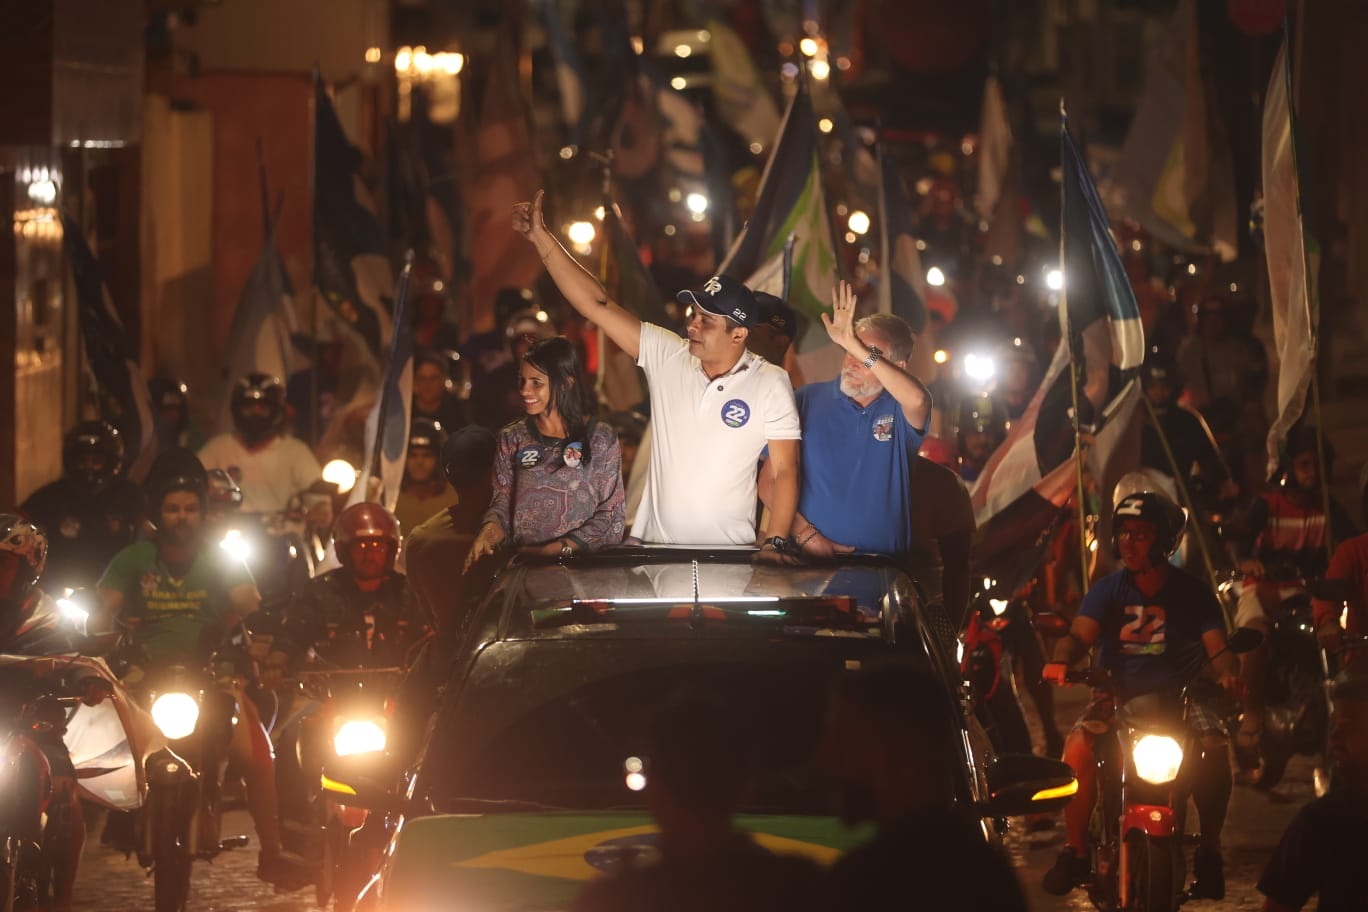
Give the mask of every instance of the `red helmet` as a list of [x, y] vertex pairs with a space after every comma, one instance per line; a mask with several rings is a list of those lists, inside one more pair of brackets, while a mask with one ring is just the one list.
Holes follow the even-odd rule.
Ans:
[[934, 436], [929, 436], [923, 439], [919, 452], [919, 455], [938, 465], [957, 471], [957, 457], [954, 447], [944, 439]]
[[349, 506], [339, 516], [334, 526], [334, 543], [337, 556], [342, 566], [350, 566], [350, 546], [356, 542], [368, 540], [384, 540], [390, 544], [391, 561], [397, 555], [401, 534], [398, 520], [380, 504], [365, 502]]

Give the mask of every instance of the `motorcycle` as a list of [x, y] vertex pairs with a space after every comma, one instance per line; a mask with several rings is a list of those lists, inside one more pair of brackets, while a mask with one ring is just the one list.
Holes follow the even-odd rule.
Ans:
[[[1009, 593], [999, 591], [995, 580], [984, 578], [982, 586], [972, 597], [970, 619], [963, 636], [962, 675], [972, 685], [980, 718], [998, 752], [1031, 753], [1033, 748], [1015, 672], [1018, 661], [1022, 664], [1027, 681], [1038, 681], [1045, 661], [1041, 633], [1060, 635], [1066, 632], [1045, 620], [1046, 629], [1040, 630], [1027, 600], [1023, 598], [1005, 598]], [[1048, 686], [1030, 686], [1029, 691], [1036, 707], [1044, 733], [1046, 756], [1062, 755], [1063, 739], [1054, 720], [1053, 695]]]
[[46, 906], [55, 887], [54, 866], [65, 854], [73, 809], [70, 801], [55, 800], [54, 776], [75, 776], [80, 797], [113, 809], [132, 809], [140, 803], [143, 791], [140, 770], [127, 732], [135, 730], [131, 709], [111, 673], [101, 660], [78, 655], [38, 656], [0, 654], [0, 806], [0, 910], [7, 912]]
[[1319, 583], [1292, 582], [1280, 585], [1289, 592], [1283, 597], [1271, 626], [1267, 666], [1263, 676], [1263, 732], [1260, 748], [1262, 762], [1256, 785], [1260, 789], [1272, 789], [1280, 783], [1291, 758], [1296, 755], [1316, 756], [1322, 752], [1328, 733], [1328, 705], [1325, 692], [1325, 667], [1312, 618], [1312, 591], [1318, 590]]
[[166, 745], [146, 758], [147, 799], [138, 823], [137, 851], [140, 864], [150, 869], [154, 882], [154, 909], [158, 912], [183, 912], [188, 898], [192, 863], [195, 859], [210, 860], [223, 851], [246, 846], [249, 838], [244, 835], [221, 838], [221, 804], [223, 780], [235, 718], [234, 697], [225, 689], [219, 672], [232, 669], [194, 670], [177, 665], [145, 678], [145, 698], [154, 722], [166, 740]]
[[[1191, 791], [1191, 770], [1186, 760], [1201, 753], [1198, 737], [1186, 721], [1188, 702], [1215, 683], [1199, 676], [1180, 690], [1140, 695], [1114, 706], [1109, 732], [1093, 743], [1098, 766], [1098, 798], [1089, 827], [1093, 877], [1088, 889], [1091, 901], [1103, 912], [1175, 912], [1186, 897], [1182, 891], [1187, 869], [1184, 846], [1188, 798]], [[1087, 685], [1112, 697], [1113, 681], [1105, 671], [1068, 671], [1065, 683]], [[1232, 635], [1227, 648], [1234, 653], [1248, 652], [1262, 640], [1258, 632], [1242, 630]]]
[[339, 758], [382, 753], [386, 748], [392, 696], [404, 669], [397, 667], [303, 671], [296, 674], [305, 695], [318, 710], [301, 721], [299, 736], [299, 765], [311, 796], [310, 812], [319, 848], [302, 854], [320, 859], [319, 876], [314, 892], [320, 908], [333, 901], [336, 912], [349, 912], [365, 882], [356, 873], [373, 868], [355, 856], [362, 848], [352, 846], [353, 835], [367, 822], [368, 810], [348, 805], [334, 792], [323, 789], [323, 769]]

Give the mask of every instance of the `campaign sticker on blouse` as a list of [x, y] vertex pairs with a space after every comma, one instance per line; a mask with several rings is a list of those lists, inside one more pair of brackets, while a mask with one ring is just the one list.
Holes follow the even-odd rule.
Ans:
[[583, 445], [579, 442], [574, 442], [567, 445], [563, 453], [563, 460], [565, 465], [570, 468], [577, 468], [583, 463]]
[[534, 444], [530, 444], [521, 448], [515, 455], [515, 463], [519, 468], [529, 469], [538, 465], [542, 460], [544, 453], [542, 446]]
[[733, 399], [725, 403], [722, 408], [721, 417], [724, 424], [731, 428], [740, 428], [748, 422], [750, 415], [750, 410], [747, 403], [739, 399]]
[[893, 426], [894, 416], [891, 414], [879, 416], [873, 424], [873, 435], [876, 440], [882, 442], [886, 442], [892, 439], [893, 433]]

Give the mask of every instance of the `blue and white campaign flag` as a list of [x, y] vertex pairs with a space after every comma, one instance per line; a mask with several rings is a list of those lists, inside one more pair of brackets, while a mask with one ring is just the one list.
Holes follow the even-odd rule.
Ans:
[[555, 0], [537, 0], [536, 5], [541, 13], [546, 28], [549, 47], [555, 63], [555, 72], [561, 103], [562, 119], [567, 129], [567, 137], [570, 145], [581, 146], [587, 141], [588, 111], [586, 100], [586, 81], [584, 65], [574, 41], [568, 32]]
[[406, 463], [411, 416], [414, 343], [412, 325], [406, 314], [412, 259], [412, 253], [401, 275], [397, 290], [390, 353], [380, 389], [366, 423], [367, 447], [359, 478], [348, 497], [348, 506], [370, 499], [370, 485], [365, 482], [377, 467], [377, 456], [381, 489], [378, 501], [392, 513], [395, 509]]
[[1089, 458], [1099, 465], [1109, 464], [1134, 416], [1138, 386], [1132, 375], [1144, 360], [1145, 342], [1138, 308], [1093, 181], [1063, 119], [1061, 125], [1062, 207], [1061, 265], [1065, 288], [1060, 317], [1065, 326], [1064, 338], [1025, 414], [1011, 425], [1008, 436], [992, 457], [970, 492], [981, 535], [994, 517], [1020, 514], [1038, 517], [1066, 503], [1075, 486], [1073, 397], [1069, 370], [1079, 372], [1078, 422], [1096, 437]]

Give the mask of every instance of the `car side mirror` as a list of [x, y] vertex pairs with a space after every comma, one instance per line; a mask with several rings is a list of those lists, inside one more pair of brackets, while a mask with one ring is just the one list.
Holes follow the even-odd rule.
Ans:
[[1059, 810], [1069, 803], [1078, 790], [1078, 782], [1071, 768], [1062, 761], [1028, 754], [1002, 754], [993, 759], [987, 767], [986, 776], [990, 797], [980, 805], [984, 816], [1001, 817], [1018, 816]]
[[349, 806], [384, 812], [400, 812], [406, 801], [394, 786], [396, 778], [389, 757], [378, 751], [333, 758], [325, 762], [321, 778], [322, 789], [340, 803]]

